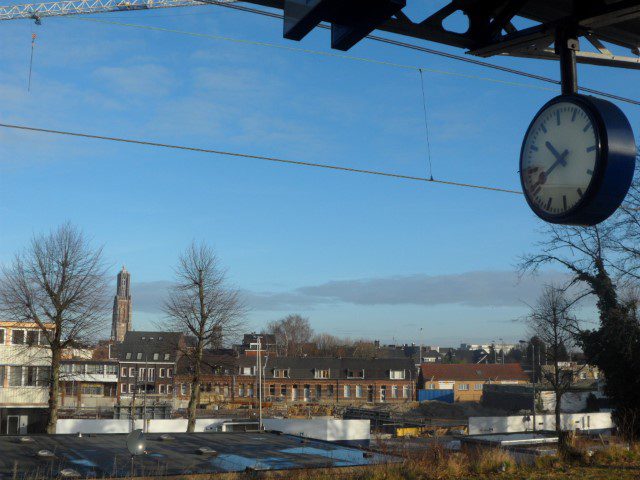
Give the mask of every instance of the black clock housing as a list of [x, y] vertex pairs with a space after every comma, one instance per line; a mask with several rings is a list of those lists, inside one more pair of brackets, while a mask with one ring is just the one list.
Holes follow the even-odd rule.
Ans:
[[[630, 187], [634, 173], [637, 152], [633, 132], [628, 120], [622, 111], [611, 102], [590, 96], [576, 94], [574, 95], [561, 95], [551, 100], [541, 108], [532, 121], [523, 140], [520, 157], [520, 181], [528, 204], [536, 215], [549, 223], [571, 225], [593, 226], [603, 221], [613, 214], [622, 203]], [[525, 144], [536, 121], [551, 105], [561, 102], [568, 102], [576, 105], [586, 112], [592, 122], [596, 139], [596, 162], [591, 182], [578, 203], [571, 209], [560, 214], [552, 214], [541, 209], [530, 196], [525, 186], [525, 175], [523, 165]]]

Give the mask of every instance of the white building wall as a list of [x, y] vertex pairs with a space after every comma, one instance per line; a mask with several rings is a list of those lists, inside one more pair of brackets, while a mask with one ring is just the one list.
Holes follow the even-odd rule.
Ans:
[[[486, 417], [470, 417], [468, 421], [468, 431], [469, 435], [474, 435], [492, 433], [508, 433], [532, 431], [533, 426], [532, 422], [533, 416], [528, 416], [520, 415], [516, 416]], [[610, 413], [597, 412], [599, 413], [589, 413], [561, 414], [562, 429], [566, 431], [573, 430], [593, 431], [608, 430], [614, 428], [614, 424]], [[555, 430], [555, 415], [551, 414], [536, 414], [536, 430], [546, 430], [551, 431]]]
[[370, 420], [345, 420], [329, 418], [317, 418], [315, 419], [264, 419], [263, 423], [265, 430], [274, 430], [289, 434], [327, 441], [353, 441], [370, 440]]
[[[61, 419], [57, 421], [56, 430], [58, 434], [74, 434], [81, 433], [85, 434], [94, 433], [129, 433], [131, 430], [131, 421], [127, 419], [92, 420], [88, 419]], [[154, 419], [146, 421], [146, 427], [144, 424], [145, 420], [135, 420], [135, 428], [144, 429], [149, 433], [175, 433], [186, 432], [188, 419]], [[201, 432], [210, 431], [218, 429], [223, 423], [231, 421], [231, 419], [197, 419], [196, 422], [195, 432]]]

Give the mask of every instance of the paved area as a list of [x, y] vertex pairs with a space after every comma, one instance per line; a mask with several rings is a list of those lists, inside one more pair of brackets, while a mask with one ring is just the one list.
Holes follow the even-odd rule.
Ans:
[[[173, 475], [185, 474], [235, 472], [249, 469], [266, 470], [359, 466], [394, 461], [393, 457], [377, 454], [365, 456], [363, 451], [339, 445], [292, 436], [267, 433], [184, 433], [171, 435], [173, 440], [160, 440], [160, 434], [148, 434], [146, 438], [146, 454], [132, 458], [128, 452], [125, 442], [126, 435], [118, 434], [87, 435], [80, 437], [73, 435], [32, 435], [29, 442], [23, 442], [19, 436], [0, 436], [0, 479], [58, 477], [63, 469], [70, 468], [76, 471], [83, 477], [117, 477], [136, 476]], [[48, 450], [56, 456], [47, 459], [37, 456], [40, 450]], [[201, 446], [215, 450], [214, 454], [202, 454], [197, 451]]]

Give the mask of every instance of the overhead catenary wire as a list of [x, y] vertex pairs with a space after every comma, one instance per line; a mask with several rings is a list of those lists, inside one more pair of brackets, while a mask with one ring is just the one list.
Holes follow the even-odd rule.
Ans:
[[[365, 38], [375, 41], [418, 51], [480, 66], [553, 84], [557, 85], [561, 85], [560, 81], [552, 78], [539, 75], [520, 70], [502, 66], [479, 60], [434, 49], [375, 35], [369, 35]], [[284, 19], [284, 15], [255, 8], [234, 4], [217, 2], [216, 0], [198, 0], [204, 3], [215, 5], [278, 19]], [[585, 87], [579, 87], [580, 91], [623, 102], [635, 105], [640, 107], [640, 100], [631, 99], [602, 91]], [[330, 25], [322, 24], [317, 25], [324, 29], [331, 29]]]
[[516, 82], [477, 75], [410, 65], [339, 53], [322, 51], [310, 49], [244, 39], [205, 33], [186, 31], [154, 26], [105, 20], [91, 17], [68, 17], [75, 21], [94, 22], [109, 25], [175, 34], [243, 44], [272, 48], [301, 53], [361, 62], [403, 69], [412, 70], [457, 77], [511, 86], [545, 91], [556, 92], [557, 89], [533, 84]]
[[521, 191], [505, 188], [428, 178], [381, 171], [346, 167], [333, 164], [327, 164], [295, 160], [266, 156], [235, 152], [189, 146], [156, 142], [151, 141], [94, 134], [42, 128], [24, 125], [0, 123], [0, 127], [5, 128], [26, 131], [44, 133], [123, 143], [204, 153], [225, 156], [250, 159], [283, 164], [317, 168], [360, 174], [379, 176], [404, 180], [439, 184], [458, 187], [482, 190], [519, 195], [523, 195]]
[[424, 121], [426, 141], [427, 156], [429, 169], [429, 178], [433, 181], [433, 172], [430, 141], [429, 134], [428, 119], [427, 108], [426, 95], [424, 85], [424, 78], [422, 70], [423, 69], [419, 69], [420, 82], [421, 88], [423, 105]]

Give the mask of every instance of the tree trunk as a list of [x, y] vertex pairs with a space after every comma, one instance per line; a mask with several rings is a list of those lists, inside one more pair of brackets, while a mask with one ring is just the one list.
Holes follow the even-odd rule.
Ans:
[[195, 431], [196, 419], [196, 409], [199, 402], [201, 378], [201, 367], [203, 352], [202, 342], [198, 342], [198, 345], [195, 354], [196, 355], [194, 369], [194, 373], [191, 388], [191, 394], [188, 406], [188, 418], [187, 433], [192, 433]]
[[49, 404], [49, 412], [46, 430], [48, 434], [56, 434], [56, 427], [58, 416], [58, 408], [60, 368], [62, 350], [60, 347], [52, 348], [51, 372], [50, 376], [49, 395], [48, 406]]

